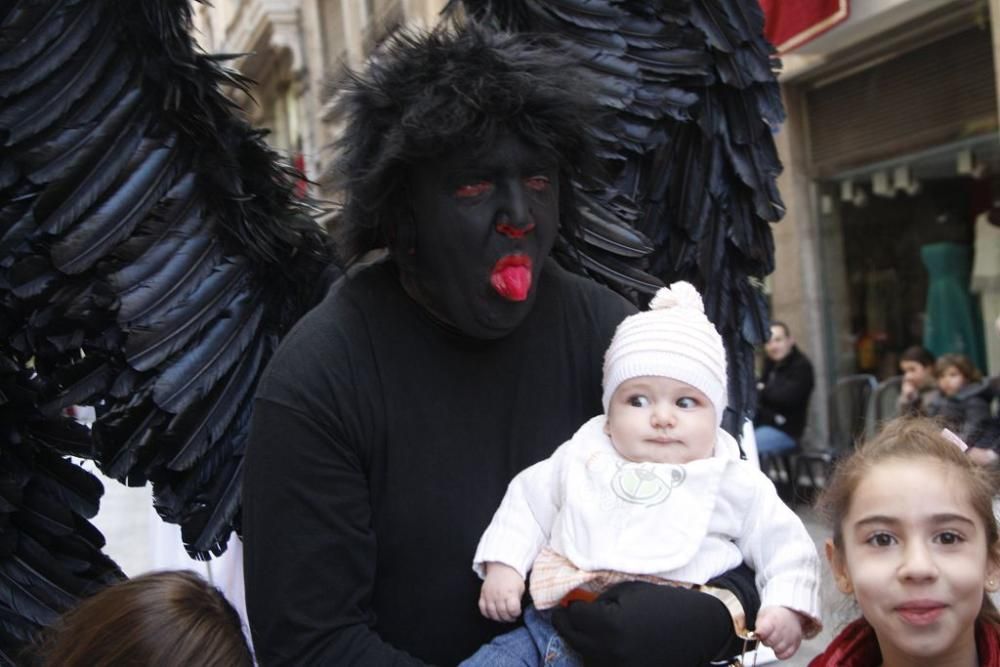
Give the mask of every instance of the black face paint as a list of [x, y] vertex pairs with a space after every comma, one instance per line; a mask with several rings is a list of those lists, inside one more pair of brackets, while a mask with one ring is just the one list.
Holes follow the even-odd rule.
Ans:
[[515, 135], [506, 132], [493, 146], [475, 151], [460, 149], [415, 168], [408, 182], [415, 234], [415, 253], [396, 248], [405, 290], [437, 319], [469, 336], [486, 339], [499, 338], [513, 330], [526, 317], [534, 302], [539, 274], [558, 233], [559, 215], [558, 167], [554, 156], [527, 145]]

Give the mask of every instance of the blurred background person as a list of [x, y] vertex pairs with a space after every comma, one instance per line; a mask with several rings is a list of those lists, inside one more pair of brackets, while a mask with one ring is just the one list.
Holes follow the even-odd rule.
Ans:
[[935, 393], [936, 386], [935, 369], [935, 357], [930, 351], [919, 345], [915, 345], [906, 349], [900, 356], [899, 367], [903, 377], [897, 405], [899, 414], [909, 416], [922, 416], [927, 414], [928, 406]]
[[758, 452], [761, 456], [790, 450], [796, 447], [805, 429], [809, 401], [814, 385], [814, 374], [811, 362], [797, 347], [788, 326], [782, 322], [774, 321], [770, 326], [771, 334], [765, 345], [766, 358], [761, 378], [758, 384], [758, 405], [754, 422], [755, 428], [754, 432]]

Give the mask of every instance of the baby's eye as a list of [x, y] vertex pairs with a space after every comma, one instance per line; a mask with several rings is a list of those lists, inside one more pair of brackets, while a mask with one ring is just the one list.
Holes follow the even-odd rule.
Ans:
[[651, 404], [647, 396], [641, 395], [630, 396], [627, 400], [628, 404], [633, 407], [646, 407]]
[[676, 406], [683, 408], [693, 408], [698, 406], [700, 404], [696, 398], [690, 397], [685, 396], [680, 398], [676, 402]]
[[893, 545], [895, 542], [895, 538], [889, 533], [880, 532], [872, 535], [866, 540], [866, 543], [878, 547], [887, 547]]
[[964, 537], [961, 535], [953, 531], [943, 531], [937, 535], [935, 539], [943, 545], [955, 545], [964, 541]]
[[489, 181], [484, 180], [474, 183], [464, 184], [458, 187], [455, 191], [455, 196], [459, 198], [471, 198], [479, 196], [489, 191], [494, 185]]
[[524, 182], [529, 189], [540, 192], [548, 189], [551, 182], [550, 178], [546, 176], [537, 175], [525, 179]]

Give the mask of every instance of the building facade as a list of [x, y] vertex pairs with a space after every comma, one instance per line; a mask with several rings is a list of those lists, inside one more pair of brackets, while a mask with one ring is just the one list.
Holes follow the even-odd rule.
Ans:
[[256, 81], [251, 99], [233, 92], [253, 125], [271, 130], [267, 140], [273, 147], [293, 160], [314, 183], [312, 195], [325, 197], [331, 156], [330, 146], [339, 125], [332, 108], [332, 92], [345, 67], [358, 68], [389, 33], [404, 24], [425, 27], [435, 24], [447, 0], [213, 0], [212, 5], [195, 5], [194, 23], [198, 40], [204, 50], [210, 53], [244, 54], [228, 64]]
[[817, 368], [817, 394], [813, 401], [816, 430], [824, 433], [826, 392], [838, 377], [857, 372], [873, 373], [881, 379], [897, 373], [898, 353], [910, 345], [925, 344], [935, 353], [958, 352], [969, 355], [986, 374], [1000, 374], [1000, 337], [993, 325], [1000, 312], [1000, 164], [997, 85], [998, 0], [850, 0], [850, 17], [815, 39], [783, 55], [782, 89], [789, 118], [776, 137], [785, 170], [779, 184], [788, 212], [774, 228], [777, 267], [769, 282], [773, 317], [787, 321]]

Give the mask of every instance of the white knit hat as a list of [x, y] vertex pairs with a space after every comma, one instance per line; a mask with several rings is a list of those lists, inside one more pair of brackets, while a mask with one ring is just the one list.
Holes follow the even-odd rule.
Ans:
[[713, 405], [720, 424], [727, 401], [727, 383], [726, 356], [721, 337], [704, 313], [703, 301], [695, 287], [687, 282], [675, 282], [668, 288], [661, 288], [650, 302], [650, 310], [630, 315], [618, 327], [604, 358], [603, 403], [606, 414], [613, 393], [622, 382], [640, 376], [662, 376], [692, 385], [706, 395]]

